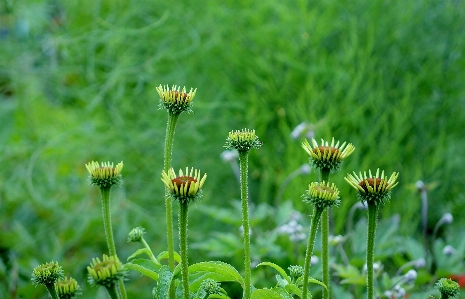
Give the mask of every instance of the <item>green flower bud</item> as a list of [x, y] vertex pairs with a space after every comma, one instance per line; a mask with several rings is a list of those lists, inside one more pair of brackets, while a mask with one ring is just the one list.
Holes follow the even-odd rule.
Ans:
[[196, 89], [191, 89], [187, 94], [185, 86], [181, 90], [179, 86], [173, 85], [171, 89], [166, 85], [164, 87], [161, 85], [156, 89], [160, 97], [160, 109], [167, 109], [170, 114], [179, 114], [184, 111], [187, 111], [188, 113], [192, 112], [192, 101], [196, 93]]
[[220, 283], [218, 283], [213, 279], [205, 279], [201, 284], [200, 289], [202, 289], [207, 295], [208, 296], [214, 294], [220, 294], [221, 292]]
[[109, 162], [100, 164], [97, 162], [92, 161], [85, 165], [90, 175], [91, 184], [96, 185], [101, 188], [108, 188], [114, 185], [120, 186], [122, 184], [122, 180], [121, 171], [123, 167], [123, 162], [118, 163], [114, 168], [114, 164]]
[[141, 242], [144, 232], [145, 234], [145, 229], [142, 227], [135, 227], [137, 228], [133, 228], [128, 235], [127, 242]]
[[459, 289], [460, 287], [458, 283], [450, 279], [445, 278], [441, 278], [435, 285], [438, 289], [441, 294], [441, 299], [456, 298], [459, 294]]
[[69, 279], [65, 277], [64, 279], [60, 279], [55, 285], [55, 287], [57, 294], [60, 299], [71, 299], [75, 297], [76, 296], [81, 294], [81, 289], [76, 280], [75, 279], [70, 277]]
[[114, 256], [108, 256], [104, 254], [102, 262], [99, 258], [94, 258], [91, 264], [87, 267], [88, 273], [88, 280], [91, 285], [98, 285], [103, 286], [107, 288], [111, 288], [119, 279], [123, 279], [125, 275], [125, 271], [123, 270], [122, 265], [118, 257]]
[[333, 137], [330, 146], [327, 141], [321, 140], [321, 145], [318, 145], [316, 141], [312, 138], [312, 146], [306, 139], [302, 144], [303, 149], [310, 155], [310, 164], [317, 168], [322, 169], [329, 169], [331, 173], [336, 173], [340, 170], [343, 160], [353, 153], [355, 147], [351, 144], [346, 144], [346, 142], [339, 146], [339, 140], [335, 145]]
[[301, 266], [296, 265], [292, 265], [288, 267], [289, 273], [289, 274], [293, 279], [297, 279], [302, 276], [304, 275], [304, 268]]
[[380, 177], [379, 172], [378, 168], [376, 174], [377, 175], [373, 176], [370, 169], [368, 177], [366, 172], [362, 175], [361, 171], [358, 176], [354, 171], [354, 175], [348, 174], [345, 180], [353, 187], [358, 191], [357, 196], [362, 203], [369, 202], [373, 202], [377, 205], [381, 203], [383, 204], [390, 199], [391, 194], [391, 190], [399, 183], [396, 181], [399, 173], [394, 172], [388, 180], [388, 176], [384, 176], [384, 172], [383, 170]]
[[253, 148], [257, 149], [261, 147], [263, 143], [259, 139], [256, 135], [255, 130], [242, 129], [242, 130], [230, 131], [228, 137], [226, 141], [225, 148], [230, 149], [235, 149], [239, 152], [247, 152]]
[[37, 286], [39, 284], [52, 285], [64, 276], [64, 272], [61, 266], [58, 265], [58, 262], [52, 262], [43, 264], [38, 266], [34, 268], [31, 277], [32, 282]]
[[336, 184], [330, 184], [323, 181], [320, 183], [314, 182], [309, 185], [309, 189], [306, 192], [302, 197], [304, 198], [304, 202], [311, 203], [315, 205], [315, 207], [323, 209], [327, 207], [334, 206], [332, 205], [338, 206], [340, 201], [339, 198], [339, 191], [335, 185]]

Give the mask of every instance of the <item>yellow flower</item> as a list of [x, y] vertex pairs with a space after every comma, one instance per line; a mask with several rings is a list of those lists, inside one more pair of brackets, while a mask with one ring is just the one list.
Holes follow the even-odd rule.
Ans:
[[179, 170], [179, 174], [177, 177], [172, 167], [169, 169], [167, 173], [163, 170], [161, 179], [165, 185], [170, 191], [174, 199], [180, 200], [180, 203], [189, 203], [196, 200], [200, 199], [201, 195], [201, 189], [207, 177], [206, 173], [201, 177], [200, 171], [196, 169], [191, 168], [190, 172], [187, 166], [184, 174], [182, 170]]
[[322, 139], [320, 145], [312, 138], [312, 146], [306, 139], [302, 144], [303, 149], [310, 155], [310, 159], [312, 164], [317, 168], [322, 169], [330, 169], [330, 171], [334, 173], [339, 171], [341, 165], [343, 160], [351, 154], [356, 148], [350, 143], [348, 145], [345, 141], [341, 146], [339, 141], [335, 142], [333, 137], [331, 144], [330, 144]]
[[354, 171], [353, 175], [349, 174], [344, 179], [353, 187], [358, 191], [357, 195], [362, 202], [374, 201], [375, 204], [382, 203], [390, 199], [391, 191], [398, 183], [396, 181], [398, 177], [399, 173], [394, 172], [390, 177], [384, 176], [384, 171], [382, 171], [380, 176], [379, 170], [378, 168], [374, 177], [370, 169], [367, 176], [366, 170], [362, 175], [361, 171], [358, 176]]
[[339, 191], [334, 183], [330, 185], [331, 184], [324, 182], [319, 183], [315, 182], [309, 184], [309, 188], [303, 196], [304, 201], [314, 204], [317, 208], [324, 208], [339, 204]]
[[123, 162], [118, 163], [115, 168], [114, 163], [106, 162], [102, 162], [100, 165], [98, 162], [92, 161], [85, 165], [90, 175], [91, 179], [91, 184], [99, 186], [101, 188], [108, 188], [114, 185], [122, 185], [122, 180], [121, 171], [123, 167]]
[[187, 92], [185, 87], [181, 88], [178, 86], [174, 85], [170, 89], [167, 84], [166, 86], [159, 85], [156, 89], [160, 97], [160, 107], [168, 110], [172, 114], [179, 114], [184, 111], [191, 112], [192, 101], [196, 93], [196, 89], [191, 88], [189, 92]]

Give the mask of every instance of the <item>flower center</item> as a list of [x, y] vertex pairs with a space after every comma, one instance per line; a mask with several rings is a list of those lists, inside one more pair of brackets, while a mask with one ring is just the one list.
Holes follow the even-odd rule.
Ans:
[[380, 178], [367, 178], [367, 179], [360, 182], [359, 185], [360, 186], [367, 192], [368, 192], [368, 188], [367, 185], [368, 185], [373, 188], [374, 188], [375, 181], [376, 179], [376, 186], [378, 186], [378, 189], [381, 184], [382, 184], [386, 187], [388, 186], [387, 182], [384, 180]]
[[114, 261], [108, 260], [107, 261], [103, 261], [94, 266], [93, 269], [97, 272], [99, 272], [106, 268], [111, 270], [112, 266], [115, 265], [113, 266], [117, 267], [117, 265]]
[[334, 192], [335, 191], [331, 188], [327, 186], [323, 186], [319, 185], [320, 186], [315, 186], [315, 190], [316, 190], [323, 193], [328, 193], [333, 194]]
[[185, 101], [187, 99], [188, 95], [187, 93], [178, 91], [177, 90], [173, 90], [172, 92], [171, 90], [171, 93], [174, 99], [181, 99]]
[[334, 157], [339, 151], [340, 150], [334, 147], [328, 146], [319, 146], [313, 149], [313, 153], [318, 154], [318, 152], [324, 153], [326, 152], [330, 152], [329, 158], [330, 157]]
[[187, 184], [187, 188], [186, 193], [188, 193], [191, 183], [192, 182], [198, 182], [193, 177], [187, 176], [182, 176], [180, 177], [176, 177], [176, 178], [172, 180], [172, 183], [176, 185], [178, 188], [179, 189], [185, 185], [186, 184]]

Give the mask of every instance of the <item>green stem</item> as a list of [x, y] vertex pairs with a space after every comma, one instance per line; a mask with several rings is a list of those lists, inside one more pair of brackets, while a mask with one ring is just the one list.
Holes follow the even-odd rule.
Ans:
[[189, 283], [188, 270], [188, 255], [187, 236], [188, 214], [188, 203], [181, 203], [180, 206], [179, 225], [180, 247], [181, 266], [181, 270], [183, 289], [183, 299], [190, 299]]
[[311, 263], [311, 259], [313, 252], [314, 245], [316, 237], [316, 234], [320, 218], [324, 209], [319, 209], [315, 207], [313, 213], [307, 245], [307, 247], [305, 259], [304, 270], [303, 289], [302, 298], [306, 299], [308, 291], [308, 281], [310, 270]]
[[240, 171], [241, 191], [242, 213], [242, 222], [244, 238], [244, 258], [245, 278], [244, 276], [245, 283], [244, 298], [249, 299], [251, 295], [251, 271], [250, 267], [251, 263], [250, 248], [250, 228], [249, 221], [248, 198], [248, 186], [247, 182], [248, 162], [248, 152], [239, 152]]
[[158, 265], [162, 265], [160, 263], [155, 257], [150, 247], [146, 241], [142, 236], [141, 238], [141, 242], [145, 248], [149, 250], [150, 254], [150, 259], [155, 263]]
[[[172, 202], [168, 188], [165, 188], [165, 208], [166, 212], [165, 216], [166, 220], [167, 240], [168, 250], [168, 264], [172, 273], [174, 270], [174, 244], [172, 210]], [[176, 124], [180, 114], [174, 114], [168, 113], [168, 117], [165, 140], [164, 157], [164, 171], [167, 172], [171, 168], [171, 164], [172, 150]], [[175, 290], [174, 279], [171, 283], [170, 288], [169, 299], [175, 299]]]
[[107, 290], [111, 299], [118, 299], [116, 285], [112, 285], [111, 287], [106, 287]]
[[[101, 192], [102, 208], [104, 227], [107, 244], [108, 249], [110, 256], [117, 256], [116, 251], [112, 228], [111, 216], [110, 207], [110, 201], [111, 187], [106, 188], [100, 188]], [[118, 281], [119, 290], [122, 299], [127, 299], [126, 291], [125, 289], [124, 282], [121, 280]]]
[[58, 294], [57, 296], [56, 290], [54, 284], [45, 284], [46, 287], [52, 299], [59, 299]]
[[[323, 294], [322, 299], [329, 299], [330, 287], [329, 262], [329, 246], [328, 242], [329, 238], [329, 210], [325, 209], [322, 214], [321, 228], [322, 230], [321, 236], [322, 246], [322, 266], [323, 282], [327, 287], [327, 289], [323, 289]], [[323, 181], [327, 183], [329, 180], [330, 168], [322, 168], [320, 173], [321, 175], [321, 182]]]
[[374, 272], [373, 268], [374, 258], [374, 253], [375, 235], [377, 222], [378, 212], [378, 207], [373, 201], [368, 201], [368, 221], [367, 244], [367, 252], [366, 256], [367, 272], [367, 280], [368, 294], [367, 299], [374, 299]]

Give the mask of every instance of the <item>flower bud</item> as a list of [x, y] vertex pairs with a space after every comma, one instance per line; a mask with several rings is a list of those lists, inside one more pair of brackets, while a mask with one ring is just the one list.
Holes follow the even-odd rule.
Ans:
[[64, 274], [63, 268], [57, 264], [59, 262], [55, 262], [51, 261], [53, 262], [43, 264], [38, 266], [34, 268], [31, 277], [32, 282], [37, 286], [39, 284], [50, 285], [54, 285], [59, 279], [63, 278]]
[[135, 227], [137, 228], [133, 228], [128, 235], [127, 242], [141, 242], [143, 237], [144, 232], [145, 234], [145, 229], [142, 227]]

